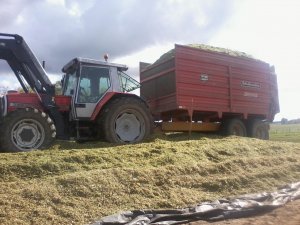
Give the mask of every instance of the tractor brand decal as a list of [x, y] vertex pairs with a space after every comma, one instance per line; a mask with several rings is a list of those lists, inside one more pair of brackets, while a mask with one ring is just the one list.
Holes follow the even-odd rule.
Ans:
[[208, 79], [208, 74], [200, 74], [200, 80], [203, 81], [208, 81], [209, 77]]
[[241, 85], [242, 87], [257, 88], [261, 88], [261, 84], [256, 82], [246, 81], [241, 81]]
[[39, 108], [38, 106], [28, 103], [17, 103], [11, 102], [10, 104], [9, 102], [9, 107], [16, 108], [31, 108], [36, 107], [34, 108]]
[[248, 97], [252, 97], [257, 98], [258, 97], [258, 93], [244, 92], [244, 96]]

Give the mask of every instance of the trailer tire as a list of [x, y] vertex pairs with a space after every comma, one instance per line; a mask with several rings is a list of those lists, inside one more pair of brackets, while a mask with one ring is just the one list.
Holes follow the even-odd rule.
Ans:
[[248, 136], [251, 137], [264, 140], [269, 140], [269, 124], [260, 120], [256, 119], [254, 120], [249, 120], [247, 124], [247, 128]]
[[3, 123], [2, 128], [0, 132], [0, 140], [2, 147], [3, 151], [14, 152], [25, 152], [30, 151], [34, 149], [46, 149], [50, 147], [53, 142], [56, 135], [56, 130], [52, 120], [47, 114], [36, 109], [27, 108], [25, 109], [20, 109], [8, 114]]
[[245, 126], [243, 122], [239, 119], [227, 119], [229, 120], [225, 120], [222, 125], [222, 133], [227, 136], [232, 135], [246, 137], [247, 135], [247, 131]]
[[103, 112], [102, 116], [100, 116], [102, 124], [102, 130], [104, 133], [105, 138], [108, 142], [117, 143], [134, 143], [139, 142], [147, 138], [151, 133], [153, 129], [153, 123], [151, 114], [148, 107], [146, 105], [142, 100], [132, 97], [121, 97], [115, 99], [106, 106]]

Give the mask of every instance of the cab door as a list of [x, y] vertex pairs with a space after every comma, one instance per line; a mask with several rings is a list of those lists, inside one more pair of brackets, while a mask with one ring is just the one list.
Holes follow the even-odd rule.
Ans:
[[102, 67], [87, 65], [82, 65], [81, 69], [78, 83], [76, 96], [74, 100], [74, 113], [75, 119], [84, 119], [89, 120], [97, 105], [107, 91], [108, 92], [111, 88], [110, 71], [109, 67]]

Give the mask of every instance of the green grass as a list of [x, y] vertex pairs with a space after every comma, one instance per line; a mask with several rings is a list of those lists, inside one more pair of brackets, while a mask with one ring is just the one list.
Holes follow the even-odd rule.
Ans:
[[247, 138], [207, 136], [200, 134], [194, 134], [190, 137], [186, 134], [179, 133], [158, 136], [146, 143], [122, 146], [99, 142], [78, 145], [72, 142], [58, 142], [52, 149], [45, 151], [35, 151], [27, 153], [12, 153], [0, 154], [0, 224], [86, 224], [101, 217], [125, 210], [152, 208], [170, 208], [185, 207], [202, 201], [218, 199], [222, 197], [262, 191], [271, 191], [276, 186], [300, 180], [300, 144], [296, 143], [265, 141]]
[[279, 124], [271, 124], [270, 135], [270, 140], [279, 141], [295, 142], [300, 143], [300, 124], [287, 124], [283, 125]]

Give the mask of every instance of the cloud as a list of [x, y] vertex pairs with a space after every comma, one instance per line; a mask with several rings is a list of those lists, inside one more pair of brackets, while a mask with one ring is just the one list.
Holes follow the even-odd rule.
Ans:
[[114, 58], [125, 56], [159, 43], [187, 43], [196, 42], [206, 43], [230, 16], [232, 5], [230, 0], [221, 1], [213, 0], [209, 1], [199, 0], [184, 1], [180, 0], [167, 0], [163, 1], [155, 0], [129, 0], [123, 1], [113, 0], [109, 1], [99, 0], [88, 0], [84, 1], [74, 0], [56, 0], [34, 1], [18, 0], [11, 4], [9, 0], [4, 0], [5, 6], [0, 9], [1, 19], [5, 15], [6, 21], [0, 20], [0, 32], [19, 33], [23, 36], [40, 60], [45, 60], [47, 65], [46, 69], [53, 73], [59, 73], [62, 66], [72, 58], [78, 56], [101, 59], [103, 54], [107, 52]]
[[36, 2], [36, 0], [28, 1], [30, 0], [13, 0], [15, 1], [7, 0], [0, 0], [0, 6], [1, 4], [0, 11], [1, 18], [0, 23], [0, 30], [2, 30], [2, 28], [5, 28], [10, 26], [14, 24], [12, 23], [18, 22], [18, 17], [24, 8], [24, 7], [28, 7]]

